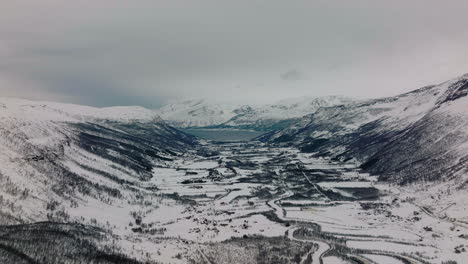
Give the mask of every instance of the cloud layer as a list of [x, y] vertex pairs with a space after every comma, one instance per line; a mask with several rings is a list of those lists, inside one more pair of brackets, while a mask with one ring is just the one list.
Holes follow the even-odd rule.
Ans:
[[155, 108], [166, 100], [184, 97], [206, 97], [221, 101], [268, 102], [287, 97], [338, 94], [365, 97], [392, 95], [451, 78], [468, 71], [468, 30], [467, 1], [404, 0], [388, 1], [363, 0], [351, 1], [332, 0], [314, 1], [187, 1], [123, 1], [101, 0], [66, 1], [56, 0], [31, 1], [20, 0], [4, 3], [0, 12], [0, 96], [14, 96], [34, 99], [62, 101], [100, 106], [137, 104]]

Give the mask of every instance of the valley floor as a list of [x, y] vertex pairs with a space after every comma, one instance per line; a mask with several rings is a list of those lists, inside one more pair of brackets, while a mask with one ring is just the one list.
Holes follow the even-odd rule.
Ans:
[[154, 177], [150, 183], [158, 188], [157, 194], [173, 198], [161, 204], [157, 210], [140, 215], [133, 228], [134, 232], [140, 232], [146, 239], [122, 243], [124, 252], [129, 255], [146, 254], [147, 259], [155, 259], [164, 263], [249, 263], [441, 263], [450, 260], [465, 264], [468, 255], [465, 251], [468, 243], [468, 224], [451, 219], [417, 204], [411, 194], [406, 195], [397, 191], [397, 187], [378, 183], [374, 177], [361, 173], [354, 163], [343, 164], [299, 152], [292, 148], [274, 148], [257, 142], [249, 143], [233, 143], [206, 143], [204, 147], [214, 154], [210, 157], [197, 159], [187, 158], [154, 169]]
[[[177, 157], [158, 162], [152, 170], [152, 176], [139, 181], [113, 183], [121, 192], [121, 196], [111, 197], [102, 194], [96, 198], [85, 196], [69, 206], [65, 203], [48, 206], [49, 222], [0, 226], [0, 263], [189, 263], [193, 264], [272, 263], [326, 264], [355, 263], [403, 264], [424, 263], [467, 264], [468, 226], [463, 196], [459, 200], [446, 203], [442, 197], [433, 197], [428, 189], [420, 193], [413, 187], [401, 187], [377, 182], [375, 177], [361, 172], [355, 163], [340, 163], [301, 152], [294, 148], [276, 147], [258, 142], [221, 143], [202, 141], [200, 147]], [[420, 202], [425, 193], [429, 193], [425, 203]], [[91, 174], [98, 181], [104, 180], [97, 174]]]

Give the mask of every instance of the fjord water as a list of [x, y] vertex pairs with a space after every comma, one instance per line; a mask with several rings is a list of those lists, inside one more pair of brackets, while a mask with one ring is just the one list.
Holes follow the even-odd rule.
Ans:
[[233, 129], [184, 129], [183, 131], [187, 133], [198, 137], [204, 139], [216, 141], [247, 141], [252, 139], [265, 133], [263, 132], [251, 130]]

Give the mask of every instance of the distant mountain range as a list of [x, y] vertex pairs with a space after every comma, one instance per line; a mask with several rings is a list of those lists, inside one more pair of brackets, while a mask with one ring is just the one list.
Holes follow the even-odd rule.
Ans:
[[273, 104], [263, 105], [251, 105], [229, 104], [213, 103], [207, 100], [202, 99], [181, 101], [167, 105], [157, 110], [158, 114], [171, 125], [180, 128], [227, 128], [250, 129], [260, 131], [269, 131], [285, 127], [302, 117], [313, 112], [321, 107], [340, 105], [349, 103], [353, 101], [351, 98], [339, 96], [329, 96], [313, 98], [308, 97], [283, 100]]

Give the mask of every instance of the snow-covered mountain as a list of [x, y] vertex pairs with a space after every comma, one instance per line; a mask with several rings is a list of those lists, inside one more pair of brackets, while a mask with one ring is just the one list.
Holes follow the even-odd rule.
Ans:
[[196, 100], [187, 100], [171, 103], [157, 110], [158, 114], [170, 124], [176, 127], [184, 128], [193, 127], [202, 127], [213, 126], [222, 124], [236, 116], [236, 109], [242, 106], [236, 104], [222, 103], [212, 103], [202, 99], [198, 99]]
[[348, 160], [353, 159], [362, 164], [362, 168], [371, 173], [379, 175], [379, 179], [402, 183], [418, 181], [436, 181], [456, 178], [459, 187], [466, 185], [466, 177], [468, 173], [468, 73], [458, 78], [436, 85], [429, 86], [393, 97], [363, 101], [346, 105], [321, 108], [285, 129], [269, 133], [261, 137], [260, 140], [296, 145], [304, 151], [330, 156], [338, 160]]
[[5, 118], [17, 118], [35, 120], [60, 121], [64, 122], [109, 121], [118, 121], [123, 122], [130, 121], [151, 122], [149, 121], [162, 122], [161, 118], [154, 111], [138, 106], [125, 106], [98, 108], [79, 105], [58, 103], [54, 102], [46, 102], [32, 101], [14, 98], [0, 98], [0, 117]]
[[[138, 107], [95, 108], [91, 107], [7, 98], [0, 98], [0, 225], [15, 225], [16, 233], [30, 238], [34, 242], [35, 236], [42, 241], [41, 249], [36, 245], [30, 245], [19, 237], [7, 240], [10, 246], [15, 243], [16, 253], [0, 249], [0, 259], [2, 263], [14, 263], [20, 247], [35, 259], [42, 259], [43, 263], [64, 263], [58, 256], [81, 260], [87, 263], [94, 263], [111, 251], [101, 248], [109, 246], [109, 235], [131, 236], [136, 235], [130, 229], [126, 231], [129, 222], [135, 220], [130, 211], [139, 212], [144, 203], [145, 210], [151, 210], [150, 202], [156, 197], [151, 197], [155, 187], [148, 182], [153, 176], [153, 168], [189, 151], [194, 143], [194, 138], [167, 125], [153, 111]], [[111, 263], [131, 263], [126, 258]], [[99, 248], [93, 243], [100, 240]], [[0, 233], [8, 231], [1, 228]]]
[[339, 96], [330, 96], [326, 97], [306, 97], [289, 99], [266, 105], [247, 105], [219, 103], [213, 103], [203, 99], [197, 100], [190, 100], [173, 103], [160, 108], [157, 113], [170, 124], [176, 127], [185, 128], [215, 127], [220, 128], [238, 128], [268, 131], [286, 126], [292, 122], [305, 115], [312, 113], [319, 108], [323, 107], [346, 104], [354, 101], [350, 98]]
[[[20, 215], [21, 209], [10, 211], [8, 207], [2, 207], [0, 217], [15, 216], [10, 219], [18, 223], [41, 219], [47, 219], [48, 215], [40, 215], [47, 203], [54, 199], [79, 202], [81, 196], [91, 196], [98, 200], [111, 197], [120, 196], [123, 188], [120, 184], [125, 183], [126, 186], [138, 185], [151, 177], [151, 168], [155, 166], [158, 160], [164, 162], [178, 153], [185, 152], [188, 146], [194, 144], [194, 138], [169, 126], [152, 111], [141, 107], [122, 107], [96, 108], [77, 105], [30, 101], [10, 98], [0, 98], [0, 177], [10, 184], [0, 185], [0, 192], [4, 194], [1, 202], [15, 201], [17, 194], [30, 189], [27, 208]], [[21, 208], [21, 201], [15, 205]], [[2, 191], [2, 187], [9, 189]], [[11, 192], [12, 187], [15, 191]]]

